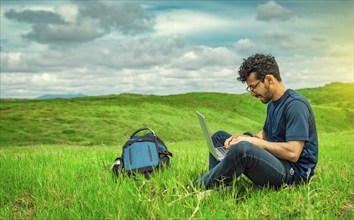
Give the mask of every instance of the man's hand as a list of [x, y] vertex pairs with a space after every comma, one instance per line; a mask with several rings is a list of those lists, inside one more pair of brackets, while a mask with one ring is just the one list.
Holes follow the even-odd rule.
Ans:
[[240, 135], [234, 134], [236, 135], [233, 135], [224, 142], [224, 145], [226, 149], [230, 150], [232, 146], [240, 142], [241, 141], [247, 141], [251, 143], [254, 138], [255, 137], [251, 137], [247, 135]]
[[297, 162], [303, 149], [305, 143], [306, 142], [301, 140], [299, 141], [277, 142], [271, 142], [264, 140], [266, 136], [266, 132], [259, 132], [256, 137], [251, 137], [247, 135], [233, 135], [224, 142], [224, 145], [227, 150], [229, 150], [236, 144], [242, 141], [246, 141], [251, 143], [269, 152], [275, 156], [281, 159], [284, 159], [293, 162]]

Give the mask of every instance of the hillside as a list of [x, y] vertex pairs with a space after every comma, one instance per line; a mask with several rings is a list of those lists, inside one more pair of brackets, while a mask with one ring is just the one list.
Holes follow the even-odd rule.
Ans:
[[[248, 131], [255, 132], [261, 130], [265, 117], [266, 106], [247, 94], [197, 93], [163, 96], [127, 94], [103, 96], [97, 96], [66, 99], [32, 100], [8, 99], [2, 99], [0, 105], [0, 146], [60, 144], [90, 145], [121, 145], [134, 130], [143, 126], [149, 126], [166, 142], [186, 141], [195, 139], [202, 140], [202, 134], [195, 113], [196, 109], [205, 115], [212, 131], [223, 129], [232, 133]], [[320, 88], [302, 89], [297, 91], [307, 97], [315, 112], [319, 133], [334, 132], [345, 130], [353, 130], [354, 105], [353, 100], [353, 83], [333, 83]]]

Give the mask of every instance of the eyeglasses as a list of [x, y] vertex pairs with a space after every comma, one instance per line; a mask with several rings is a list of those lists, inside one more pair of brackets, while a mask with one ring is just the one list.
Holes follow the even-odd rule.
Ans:
[[262, 80], [266, 77], [264, 75], [253, 87], [252, 85], [247, 87], [246, 90], [247, 91], [250, 93], [253, 93], [256, 88], [261, 81], [264, 81]]

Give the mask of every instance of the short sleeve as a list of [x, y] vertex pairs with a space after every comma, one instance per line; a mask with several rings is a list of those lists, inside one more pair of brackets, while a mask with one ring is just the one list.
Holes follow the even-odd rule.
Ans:
[[310, 112], [307, 106], [303, 101], [295, 99], [288, 104], [286, 111], [286, 141], [307, 141], [309, 138], [309, 120]]
[[268, 118], [269, 112], [271, 108], [271, 104], [269, 103], [267, 106], [267, 116], [265, 122], [263, 126], [263, 131], [266, 133], [268, 133], [268, 128], [267, 128], [269, 123], [269, 119]]

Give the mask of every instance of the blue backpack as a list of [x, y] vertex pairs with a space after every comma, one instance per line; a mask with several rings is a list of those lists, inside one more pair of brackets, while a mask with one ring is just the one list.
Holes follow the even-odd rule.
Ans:
[[[133, 132], [128, 140], [122, 148], [122, 152], [121, 156], [116, 158], [114, 163], [111, 168], [116, 176], [120, 173], [126, 173], [129, 175], [135, 175], [136, 173], [140, 173], [147, 177], [155, 170], [171, 166], [170, 165], [170, 158], [173, 154], [168, 151], [166, 146], [160, 138], [156, 136], [154, 131], [149, 128], [145, 127], [137, 130]], [[149, 130], [150, 132], [142, 136], [137, 136], [138, 133], [145, 130]]]

